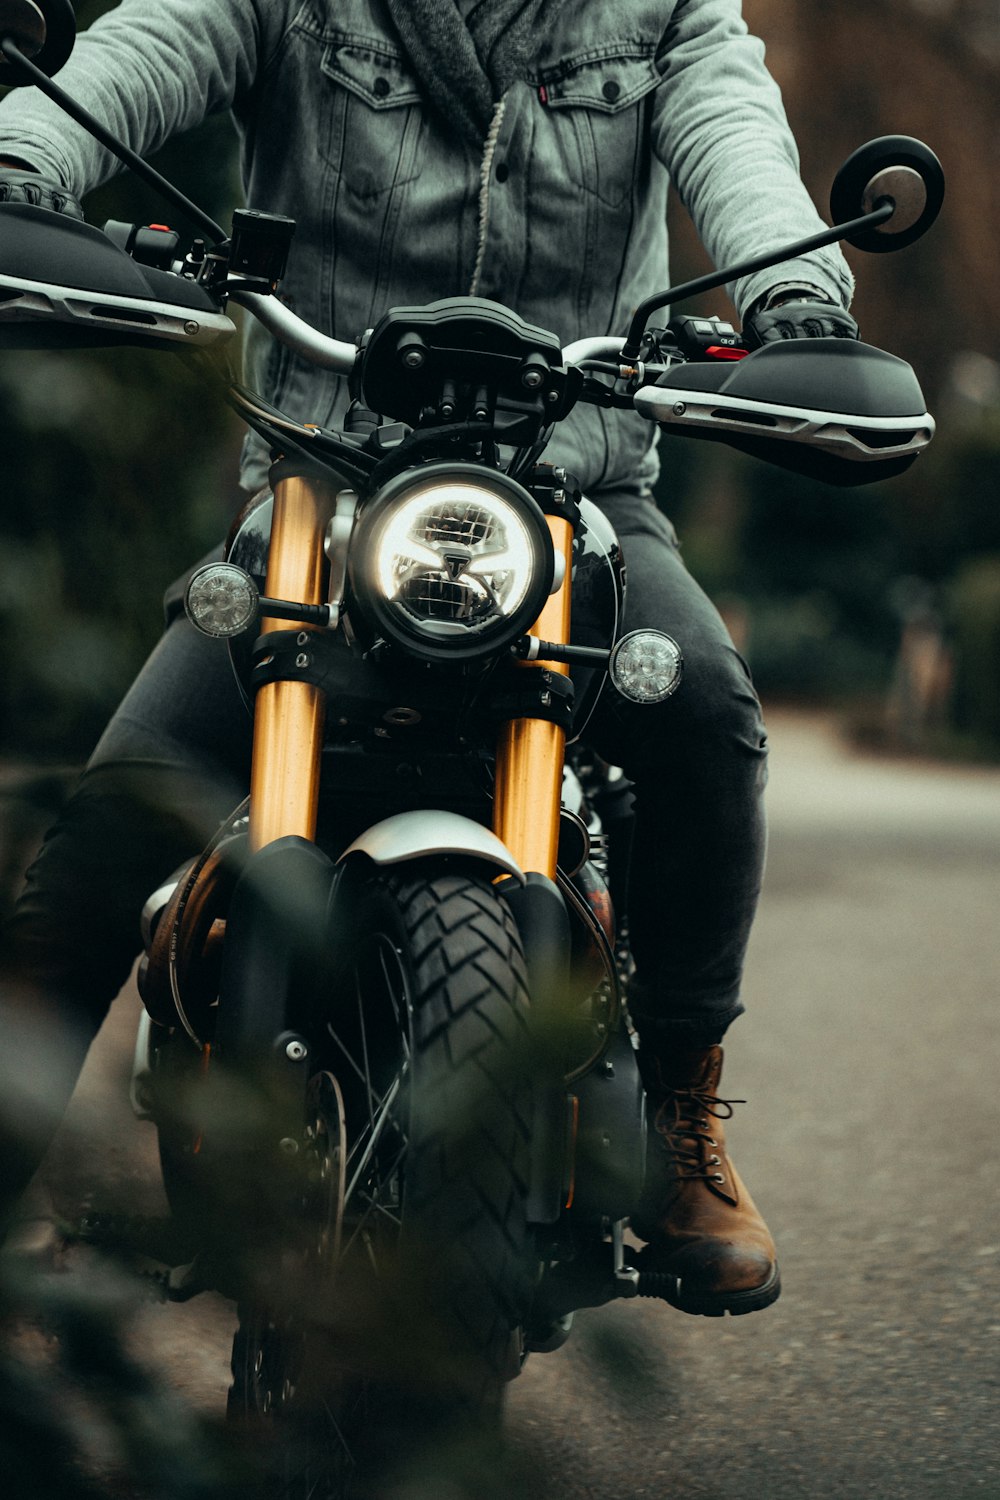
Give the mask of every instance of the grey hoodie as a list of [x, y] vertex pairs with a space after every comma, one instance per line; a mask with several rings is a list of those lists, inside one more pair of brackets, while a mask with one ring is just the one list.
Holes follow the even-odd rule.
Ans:
[[[667, 189], [672, 179], [716, 265], [738, 260], [822, 227], [799, 178], [796, 151], [759, 41], [747, 35], [739, 0], [577, 0], [562, 7], [527, 76], [504, 94], [481, 155], [427, 109], [383, 0], [125, 0], [81, 36], [59, 82], [143, 155], [215, 111], [232, 109], [240, 135], [246, 202], [298, 220], [283, 295], [306, 320], [342, 339], [353, 339], [390, 306], [470, 293], [499, 300], [568, 342], [582, 336], [624, 332], [635, 304], [668, 284]], [[0, 155], [17, 155], [81, 195], [117, 171], [117, 161], [34, 90], [17, 90], [0, 103]], [[589, 489], [631, 489], [651, 482], [657, 467], [651, 428], [632, 414], [586, 407], [563, 423], [545, 456], [568, 465]], [[300, 361], [254, 326], [249, 337], [250, 376], [267, 397], [296, 417], [329, 425], [347, 405], [343, 382]], [[847, 305], [851, 275], [836, 249], [740, 281], [729, 291], [742, 309], [777, 282], [807, 281]], [[250, 443], [243, 478], [252, 487], [264, 477], [264, 455]]]

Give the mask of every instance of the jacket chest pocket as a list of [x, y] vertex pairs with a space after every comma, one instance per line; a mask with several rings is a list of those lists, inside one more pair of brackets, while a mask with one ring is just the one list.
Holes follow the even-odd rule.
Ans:
[[580, 55], [542, 73], [539, 84], [539, 99], [549, 112], [557, 136], [561, 163], [575, 185], [617, 210], [628, 200], [650, 151], [647, 122], [649, 105], [660, 78], [650, 49], [631, 56], [618, 49], [613, 52]]
[[417, 144], [422, 128], [422, 95], [403, 55], [381, 40], [336, 36], [324, 46], [321, 63], [324, 100], [321, 149], [324, 156], [350, 190], [361, 199], [374, 199], [418, 175]]

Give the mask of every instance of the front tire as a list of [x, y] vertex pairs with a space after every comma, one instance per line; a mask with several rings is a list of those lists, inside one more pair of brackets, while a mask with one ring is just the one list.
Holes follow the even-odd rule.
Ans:
[[[399, 1458], [421, 1464], [433, 1446], [438, 1461], [496, 1423], [505, 1384], [520, 1366], [520, 1327], [527, 1317], [534, 1265], [527, 1221], [532, 1094], [526, 984], [520, 942], [508, 909], [478, 868], [436, 862], [373, 870], [338, 910], [332, 1005], [321, 1042], [320, 1065], [339, 1079], [346, 1118], [346, 1191], [336, 1241], [339, 1253], [327, 1258], [307, 1303], [283, 1317], [279, 1337], [271, 1313], [244, 1308], [236, 1341], [231, 1411], [238, 1415], [267, 1415], [274, 1430], [296, 1433], [283, 1458], [282, 1495], [347, 1494], [360, 1475], [382, 1468], [387, 1443]], [[292, 1489], [287, 1465], [292, 1452], [300, 1473]]]

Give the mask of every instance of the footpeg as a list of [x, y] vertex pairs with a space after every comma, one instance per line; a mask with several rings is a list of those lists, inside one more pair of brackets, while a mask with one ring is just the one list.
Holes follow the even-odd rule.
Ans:
[[551, 1267], [543, 1285], [537, 1311], [540, 1327], [545, 1329], [574, 1310], [600, 1306], [616, 1300], [640, 1297], [669, 1300], [676, 1293], [677, 1277], [654, 1271], [641, 1271], [625, 1261], [624, 1231], [629, 1221], [622, 1219], [610, 1225], [612, 1258], [609, 1265], [607, 1240], [592, 1246], [572, 1259]]
[[624, 1232], [627, 1221], [623, 1219], [613, 1222], [612, 1230], [614, 1294], [616, 1298], [631, 1298], [642, 1294], [640, 1287], [643, 1278], [640, 1272], [625, 1263]]
[[672, 1275], [660, 1272], [638, 1272], [636, 1296], [650, 1298], [658, 1298], [672, 1303], [677, 1291], [678, 1279]]

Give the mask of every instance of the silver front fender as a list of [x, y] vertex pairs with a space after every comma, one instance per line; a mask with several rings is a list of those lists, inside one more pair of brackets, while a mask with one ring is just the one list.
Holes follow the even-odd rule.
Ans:
[[460, 814], [439, 810], [422, 810], [396, 814], [370, 827], [344, 851], [337, 863], [343, 862], [358, 854], [365, 855], [378, 865], [398, 864], [435, 855], [461, 855], [480, 861], [515, 877], [522, 884], [526, 883], [524, 873], [500, 839], [487, 828]]

